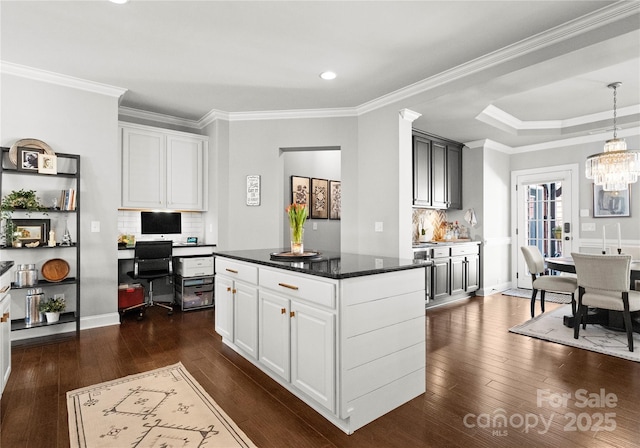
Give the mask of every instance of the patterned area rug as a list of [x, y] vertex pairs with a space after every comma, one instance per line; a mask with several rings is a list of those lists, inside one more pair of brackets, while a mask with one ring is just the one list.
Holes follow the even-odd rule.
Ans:
[[198, 447], [256, 447], [251, 441], [213, 400], [186, 370], [182, 364], [178, 364], [67, 392], [67, 403], [69, 419], [70, 445], [77, 448], [118, 447], [140, 448], [145, 447], [171, 447], [175, 448]]
[[510, 332], [545, 340], [565, 345], [593, 351], [630, 360], [640, 363], [640, 334], [634, 332], [634, 352], [628, 351], [626, 333], [622, 332], [609, 330], [599, 325], [588, 324], [585, 330], [581, 327], [578, 340], [573, 338], [573, 328], [569, 328], [563, 325], [563, 316], [572, 314], [570, 306], [564, 306], [538, 316], [522, 324], [515, 326], [509, 330]]
[[[554, 303], [563, 303], [567, 304], [571, 303], [571, 296], [567, 294], [556, 293], [550, 292], [546, 292], [545, 297], [545, 303], [549, 302]], [[502, 292], [501, 294], [505, 295], [518, 297], [525, 298], [531, 300], [532, 290], [530, 289], [516, 288], [518, 289], [510, 289]], [[540, 292], [539, 290], [536, 299], [537, 303], [540, 299]]]

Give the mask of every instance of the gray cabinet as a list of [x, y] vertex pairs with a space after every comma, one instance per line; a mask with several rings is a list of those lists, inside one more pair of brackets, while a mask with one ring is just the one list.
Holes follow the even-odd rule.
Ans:
[[413, 140], [413, 206], [443, 209], [462, 209], [462, 144], [438, 138], [418, 131], [414, 131]]
[[431, 249], [430, 257], [433, 265], [427, 269], [427, 307], [435, 306], [455, 300], [472, 296], [475, 291], [479, 289], [480, 269], [480, 260], [479, 245], [475, 243], [459, 243], [449, 246], [441, 246]]

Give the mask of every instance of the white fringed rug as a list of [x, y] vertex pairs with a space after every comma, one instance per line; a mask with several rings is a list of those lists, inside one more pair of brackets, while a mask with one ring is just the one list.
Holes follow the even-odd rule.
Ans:
[[508, 331], [515, 333], [557, 343], [631, 360], [640, 363], [640, 334], [633, 332], [634, 352], [629, 351], [627, 345], [627, 337], [625, 332], [609, 330], [599, 325], [587, 324], [586, 329], [580, 328], [578, 340], [573, 337], [574, 329], [564, 326], [563, 319], [565, 315], [571, 315], [571, 306], [563, 306], [552, 311], [541, 314], [532, 319], [513, 327]]
[[213, 400], [180, 363], [166, 367], [67, 392], [67, 401], [71, 447], [81, 448], [116, 447], [140, 448], [145, 447], [208, 447], [256, 447], [251, 441]]

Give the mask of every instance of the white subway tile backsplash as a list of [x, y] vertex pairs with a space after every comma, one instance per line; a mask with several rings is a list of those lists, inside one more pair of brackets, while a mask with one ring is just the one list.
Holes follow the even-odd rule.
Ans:
[[[165, 235], [165, 239], [171, 239], [176, 242], [185, 242], [188, 237], [193, 236], [197, 237], [201, 242], [204, 238], [204, 219], [201, 212], [181, 212], [182, 229], [182, 233], [178, 235]], [[159, 235], [141, 235], [140, 211], [118, 210], [118, 232], [121, 234], [131, 234], [135, 236], [136, 240], [148, 240], [159, 239]]]

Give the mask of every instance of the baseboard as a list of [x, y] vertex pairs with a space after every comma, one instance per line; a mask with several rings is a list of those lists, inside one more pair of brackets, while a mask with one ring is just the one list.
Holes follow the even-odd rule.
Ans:
[[502, 283], [496, 284], [481, 288], [477, 292], [476, 290], [476, 295], [481, 296], [486, 296], [502, 292], [512, 287], [512, 282], [504, 282]]
[[80, 326], [81, 330], [96, 328], [113, 325], [120, 325], [120, 314], [116, 312], [112, 313], [98, 315], [94, 315], [86, 317], [81, 317], [80, 322]]

